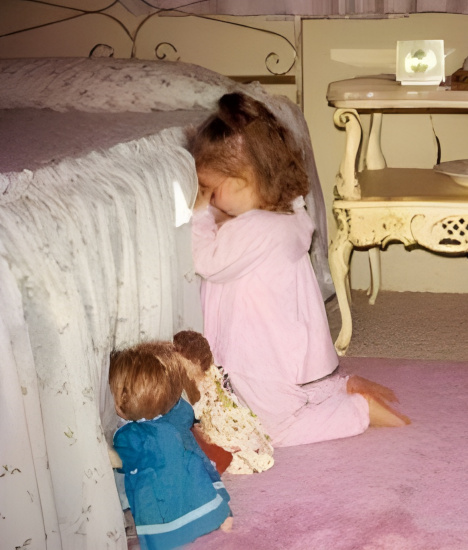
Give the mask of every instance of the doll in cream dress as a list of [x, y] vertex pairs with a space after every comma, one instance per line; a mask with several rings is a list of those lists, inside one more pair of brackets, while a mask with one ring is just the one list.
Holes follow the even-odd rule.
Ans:
[[194, 409], [195, 417], [199, 422], [196, 427], [205, 439], [231, 453], [233, 458], [226, 471], [233, 474], [248, 474], [265, 471], [273, 465], [273, 449], [269, 437], [264, 431], [259, 420], [250, 409], [242, 405], [230, 388], [229, 380], [220, 367], [215, 366], [208, 341], [199, 333], [192, 331], [181, 331], [174, 336], [174, 344], [177, 350], [186, 360], [187, 374], [196, 387], [195, 391], [186, 388], [187, 397]]

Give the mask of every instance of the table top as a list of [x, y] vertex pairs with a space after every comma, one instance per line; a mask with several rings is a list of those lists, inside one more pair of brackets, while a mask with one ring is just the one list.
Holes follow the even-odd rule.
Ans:
[[355, 200], [335, 199], [335, 206], [356, 208], [379, 207], [447, 207], [463, 208], [464, 211], [468, 210], [468, 186], [460, 185], [454, 182], [451, 177], [431, 169], [399, 168], [386, 168], [379, 170], [365, 170], [356, 174], [361, 188], [361, 200]]
[[396, 81], [395, 75], [376, 75], [372, 76], [357, 77], [352, 79], [331, 82], [328, 87], [327, 99], [330, 105], [339, 108], [351, 108], [359, 110], [412, 109], [423, 109], [427, 108], [442, 109], [468, 109], [468, 90], [450, 90], [447, 86], [404, 85]]

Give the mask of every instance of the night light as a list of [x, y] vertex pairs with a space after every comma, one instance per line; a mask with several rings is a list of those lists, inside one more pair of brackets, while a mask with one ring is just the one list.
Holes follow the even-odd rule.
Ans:
[[441, 81], [445, 79], [445, 67], [444, 44], [444, 40], [417, 40], [415, 41], [398, 41], [397, 46], [396, 69], [396, 80], [401, 82], [402, 85], [439, 85]]

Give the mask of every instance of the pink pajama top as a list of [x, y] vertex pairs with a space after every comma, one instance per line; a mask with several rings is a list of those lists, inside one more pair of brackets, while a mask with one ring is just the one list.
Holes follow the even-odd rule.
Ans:
[[346, 379], [336, 377], [312, 384], [307, 384], [331, 374], [339, 364], [331, 338], [322, 297], [308, 255], [314, 226], [305, 209], [302, 197], [294, 201], [294, 213], [279, 213], [260, 210], [251, 210], [226, 222], [218, 228], [212, 206], [195, 212], [192, 221], [192, 241], [195, 269], [202, 278], [202, 303], [204, 315], [204, 333], [211, 346], [216, 363], [224, 367], [239, 398], [256, 413], [276, 446], [295, 445], [361, 433], [368, 427], [368, 407], [364, 397], [346, 394]]

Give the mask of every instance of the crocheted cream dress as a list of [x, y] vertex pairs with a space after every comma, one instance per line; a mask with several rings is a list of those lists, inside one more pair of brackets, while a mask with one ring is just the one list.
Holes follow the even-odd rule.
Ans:
[[201, 429], [211, 442], [225, 449], [233, 454], [233, 459], [226, 471], [233, 474], [248, 474], [265, 471], [274, 464], [273, 453], [273, 448], [269, 441], [269, 437], [264, 431], [259, 420], [251, 410], [241, 404], [236, 396], [228, 389], [222, 369], [212, 364], [198, 384], [201, 396], [200, 400], [193, 405], [195, 416], [200, 422]]

